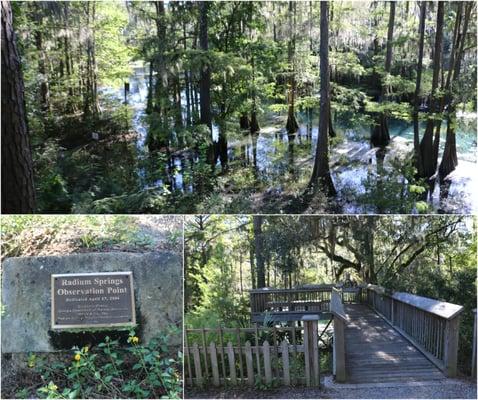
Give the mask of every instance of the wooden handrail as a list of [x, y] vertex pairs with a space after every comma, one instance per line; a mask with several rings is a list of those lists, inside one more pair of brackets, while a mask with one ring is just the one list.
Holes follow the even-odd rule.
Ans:
[[425, 356], [442, 370], [449, 378], [457, 375], [457, 361], [459, 330], [459, 318], [464, 309], [462, 306], [437, 300], [402, 292], [392, 292], [382, 287], [374, 285], [368, 285], [364, 287], [366, 291], [365, 302], [419, 349]]
[[393, 299], [409, 305], [448, 320], [453, 319], [463, 311], [464, 307], [459, 305], [416, 295], [404, 292], [393, 292], [380, 286], [370, 284], [364, 287], [381, 295], [392, 297]]

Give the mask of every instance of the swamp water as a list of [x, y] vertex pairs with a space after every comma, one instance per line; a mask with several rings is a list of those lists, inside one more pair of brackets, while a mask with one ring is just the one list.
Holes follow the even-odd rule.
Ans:
[[[226, 183], [221, 189], [225, 197], [238, 195], [233, 183], [227, 183], [229, 173], [251, 177], [244, 185], [250, 184], [251, 189], [245, 192], [252, 198], [261, 198], [242, 212], [302, 212], [315, 213], [313, 208], [293, 210], [278, 199], [285, 196], [290, 198], [299, 193], [293, 188], [304, 188], [312, 169], [318, 132], [318, 121], [316, 115], [307, 123], [303, 115], [298, 114], [299, 131], [292, 135], [286, 134], [284, 117], [269, 113], [260, 121], [261, 131], [254, 135], [241, 132], [236, 128], [228, 129], [227, 149], [217, 161], [216, 169]], [[338, 194], [334, 211], [344, 213], [372, 213], [403, 212], [399, 205], [393, 210], [388, 208], [386, 199], [382, 205], [373, 202], [374, 196], [387, 196], [388, 185], [384, 184], [380, 193], [382, 179], [396, 181], [389, 183], [405, 189], [408, 183], [398, 174], [391, 174], [397, 167], [396, 157], [413, 151], [413, 126], [403, 121], [390, 121], [391, 144], [383, 151], [370, 148], [369, 140], [370, 130], [368, 126], [348, 127], [346, 121], [336, 120], [334, 126], [339, 138], [333, 141], [330, 152], [331, 172]], [[143, 189], [163, 188], [179, 195], [195, 191], [191, 179], [192, 172], [198, 160], [198, 155], [189, 150], [181, 150], [168, 154], [150, 154], [147, 147], [148, 125], [145, 112], [147, 97], [148, 71], [144, 66], [135, 65], [129, 81], [131, 88], [126, 100], [133, 111], [131, 130], [136, 133], [136, 140], [138, 188]], [[460, 119], [457, 134], [458, 167], [449, 177], [449, 184], [445, 191], [437, 182], [428, 198], [429, 212], [440, 213], [467, 213], [478, 212], [478, 184], [476, 174], [476, 119], [468, 115], [468, 119]], [[108, 91], [110, 95], [124, 102], [124, 91]], [[220, 128], [213, 125], [213, 138], [217, 144]], [[183, 119], [186, 118], [184, 95], [181, 102], [183, 109]], [[444, 133], [440, 145], [440, 157], [443, 151]], [[275, 200], [264, 207], [265, 198]], [[400, 203], [400, 199], [396, 198], [391, 202]], [[262, 193], [253, 189], [260, 186]]]

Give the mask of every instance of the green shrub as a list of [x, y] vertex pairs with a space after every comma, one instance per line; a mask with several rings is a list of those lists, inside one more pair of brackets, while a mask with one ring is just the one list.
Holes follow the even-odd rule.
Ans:
[[118, 340], [112, 340], [107, 337], [105, 341], [91, 348], [87, 346], [81, 348], [73, 347], [73, 353], [66, 361], [48, 362], [45, 357], [31, 354], [28, 360], [28, 367], [38, 374], [42, 384], [32, 393], [35, 388], [24, 388], [17, 392], [17, 397], [24, 398], [28, 397], [72, 399], [77, 398], [180, 398], [182, 394], [182, 381], [180, 375], [182, 367], [182, 353], [179, 351], [176, 357], [172, 356], [170, 342], [170, 338], [179, 334], [178, 328], [172, 327], [164, 334], [153, 339], [147, 344], [143, 344], [132, 330], [129, 335], [127, 347], [121, 346]]

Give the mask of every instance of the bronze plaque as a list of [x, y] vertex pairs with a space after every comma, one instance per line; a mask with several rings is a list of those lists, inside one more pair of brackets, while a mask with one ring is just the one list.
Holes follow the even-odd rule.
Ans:
[[51, 274], [51, 324], [53, 329], [97, 327], [135, 326], [136, 322], [132, 272], [108, 272], [104, 273]]

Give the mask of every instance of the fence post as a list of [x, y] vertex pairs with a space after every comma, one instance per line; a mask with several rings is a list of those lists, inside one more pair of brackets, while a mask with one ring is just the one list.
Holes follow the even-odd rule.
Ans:
[[214, 342], [210, 342], [210, 349], [211, 367], [212, 371], [213, 383], [216, 387], [220, 385], [220, 381], [218, 364], [217, 357], [216, 346]]
[[477, 342], [477, 309], [473, 309], [474, 317], [473, 338], [472, 363], [472, 368], [471, 372], [474, 379], [476, 379], [476, 373], [477, 349], [476, 340]]
[[455, 377], [457, 373], [457, 358], [458, 350], [459, 328], [459, 321], [460, 317], [457, 316], [449, 320], [446, 320], [445, 329], [444, 356], [445, 374], [449, 377]]
[[306, 382], [307, 386], [313, 386], [320, 387], [319, 355], [318, 340], [318, 325], [319, 315], [307, 315], [302, 317], [302, 320], [304, 324], [304, 348], [305, 364]]

